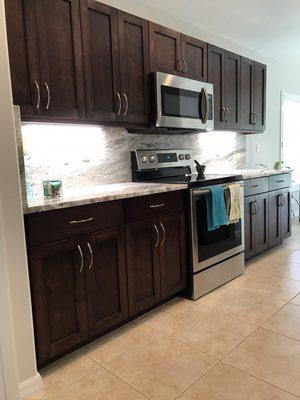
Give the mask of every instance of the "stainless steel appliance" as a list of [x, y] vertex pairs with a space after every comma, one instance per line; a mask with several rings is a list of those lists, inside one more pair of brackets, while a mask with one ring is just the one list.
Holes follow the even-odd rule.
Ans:
[[223, 185], [225, 189], [229, 184], [236, 183], [240, 185], [242, 214], [243, 214], [243, 186], [242, 175], [200, 175], [191, 173], [191, 166], [192, 162], [190, 150], [136, 150], [131, 153], [133, 181], [176, 183], [186, 183], [189, 195], [188, 208], [188, 244], [190, 248], [189, 287], [189, 296], [195, 300], [230, 280], [244, 273], [244, 218], [235, 223], [224, 226], [210, 232], [207, 227], [206, 210], [206, 195], [211, 185]]
[[213, 88], [212, 84], [189, 79], [159, 72], [156, 72], [154, 81], [156, 106], [156, 127], [165, 128], [177, 128], [201, 130], [214, 130], [214, 111]]

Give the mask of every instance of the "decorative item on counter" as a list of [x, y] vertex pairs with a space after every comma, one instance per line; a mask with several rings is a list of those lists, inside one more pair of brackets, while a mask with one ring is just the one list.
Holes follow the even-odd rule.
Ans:
[[199, 176], [204, 177], [204, 174], [206, 167], [205, 165], [201, 165], [197, 160], [194, 160], [194, 161], [196, 165], [196, 170]]
[[283, 164], [285, 163], [282, 161], [276, 161], [273, 168], [275, 169], [273, 170], [279, 171], [284, 168], [287, 169], [291, 169], [291, 168]]
[[43, 181], [43, 189], [44, 197], [58, 198], [62, 197], [62, 181], [60, 180], [47, 180]]

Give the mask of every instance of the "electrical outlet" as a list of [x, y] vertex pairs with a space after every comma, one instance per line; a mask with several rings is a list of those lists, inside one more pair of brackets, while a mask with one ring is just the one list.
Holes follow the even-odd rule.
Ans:
[[258, 144], [256, 144], [256, 152], [258, 155], [261, 151], [261, 146]]

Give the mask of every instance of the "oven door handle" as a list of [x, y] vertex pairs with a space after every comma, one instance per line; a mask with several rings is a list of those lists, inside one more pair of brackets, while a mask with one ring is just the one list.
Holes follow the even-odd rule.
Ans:
[[[208, 189], [202, 189], [198, 190], [192, 190], [192, 195], [193, 197], [201, 195], [207, 194], [211, 191]], [[244, 188], [244, 185], [242, 184], [239, 185], [241, 186], [239, 187]], [[229, 186], [224, 186], [225, 191], [228, 187]]]

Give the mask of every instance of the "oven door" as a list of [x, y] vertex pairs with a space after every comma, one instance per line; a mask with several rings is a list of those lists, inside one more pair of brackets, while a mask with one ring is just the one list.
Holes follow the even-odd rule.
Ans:
[[156, 126], [160, 127], [210, 130], [214, 130], [214, 122], [213, 85], [207, 83], [158, 72], [156, 72], [155, 77], [156, 107]]
[[[244, 251], [244, 217], [239, 222], [221, 227], [210, 232], [207, 227], [206, 206], [206, 200], [207, 188], [202, 188], [200, 189], [191, 189], [191, 218], [192, 240], [193, 268], [194, 273], [223, 261], [228, 258]], [[241, 182], [241, 199], [242, 215], [244, 215], [244, 190]]]

